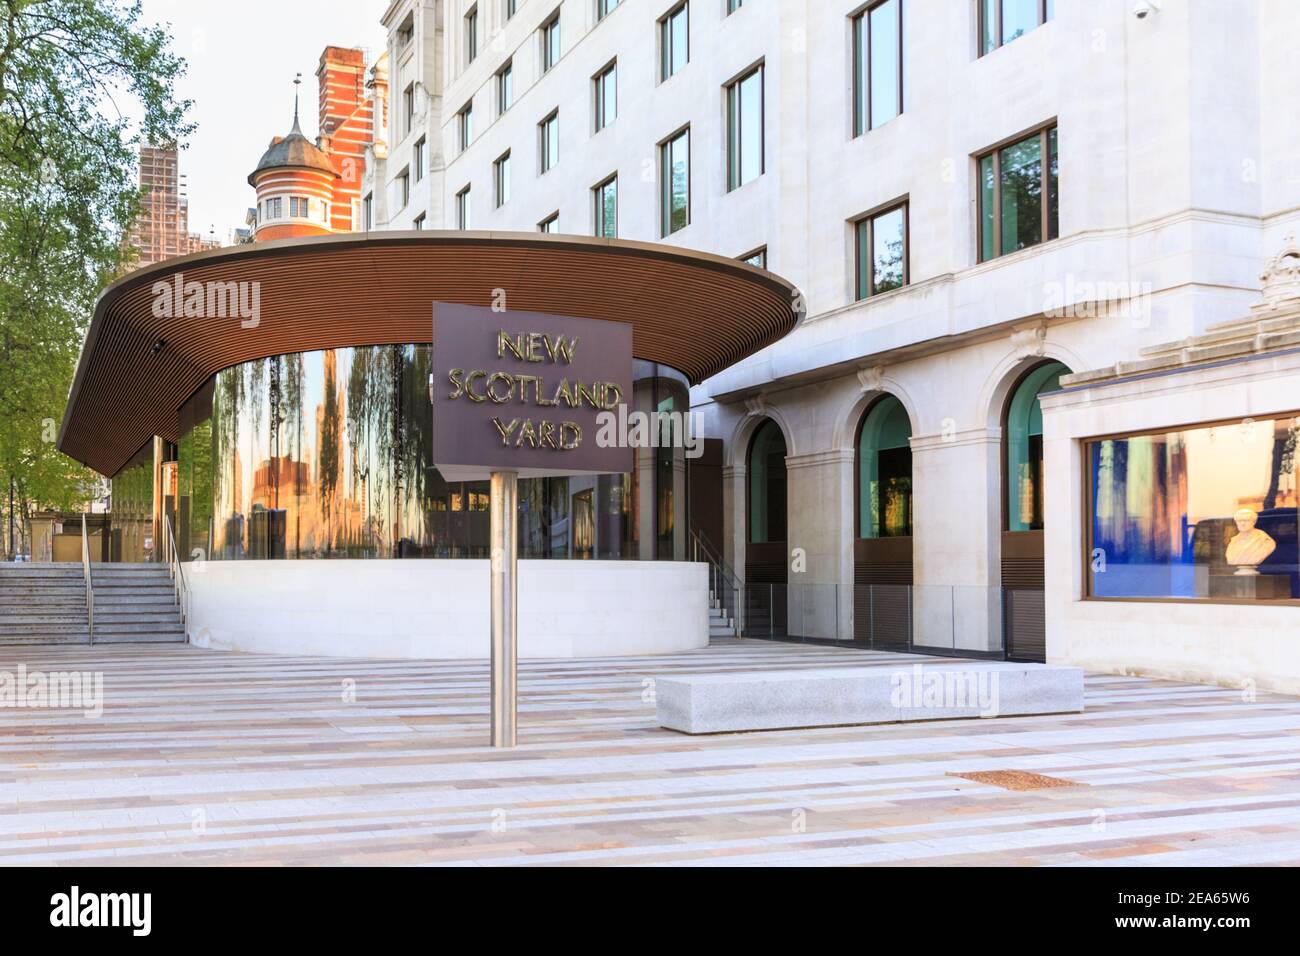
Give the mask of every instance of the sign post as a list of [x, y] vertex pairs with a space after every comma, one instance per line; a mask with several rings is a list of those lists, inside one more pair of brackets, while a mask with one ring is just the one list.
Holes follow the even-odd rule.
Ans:
[[494, 470], [490, 476], [491, 631], [491, 746], [510, 749], [516, 745], [517, 705], [517, 472]]
[[630, 443], [601, 437], [632, 397], [632, 326], [622, 322], [441, 303], [433, 303], [433, 369], [429, 380], [433, 420], [432, 460], [446, 482], [490, 480], [491, 744], [495, 747], [514, 747], [517, 735], [518, 567], [518, 479], [630, 473], [635, 465]]

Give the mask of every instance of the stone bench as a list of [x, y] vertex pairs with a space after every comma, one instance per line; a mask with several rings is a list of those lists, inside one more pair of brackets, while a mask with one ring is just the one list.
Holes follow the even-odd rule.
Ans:
[[1039, 714], [1083, 712], [1083, 670], [1075, 667], [983, 661], [954, 661], [792, 670], [675, 675], [655, 679], [658, 724], [663, 727], [692, 734]]

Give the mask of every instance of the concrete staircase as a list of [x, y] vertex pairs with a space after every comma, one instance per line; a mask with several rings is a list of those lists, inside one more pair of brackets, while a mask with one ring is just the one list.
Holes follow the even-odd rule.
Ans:
[[711, 590], [709, 605], [709, 634], [710, 640], [721, 638], [737, 638], [737, 633], [736, 621], [731, 620], [715, 594]]
[[121, 563], [117, 564], [97, 564], [92, 567], [94, 607], [94, 643], [184, 642], [186, 638], [182, 617], [168, 571], [164, 565], [154, 563], [134, 564]]
[[[82, 567], [78, 564], [44, 564], [0, 563], [0, 645], [33, 644], [85, 644], [91, 641]], [[94, 643], [185, 642], [186, 633], [166, 566], [151, 564], [93, 564]]]
[[1, 562], [0, 567], [0, 645], [33, 644], [86, 644], [89, 639], [87, 608], [82, 567], [78, 564], [34, 564]]

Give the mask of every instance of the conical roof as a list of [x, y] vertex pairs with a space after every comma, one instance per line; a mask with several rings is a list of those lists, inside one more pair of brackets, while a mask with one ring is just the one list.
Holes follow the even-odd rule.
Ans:
[[306, 137], [301, 131], [296, 109], [293, 126], [288, 135], [273, 142], [261, 158], [255, 169], [248, 177], [249, 184], [254, 186], [257, 175], [266, 170], [276, 168], [303, 168], [321, 170], [337, 177], [337, 171], [327, 155]]

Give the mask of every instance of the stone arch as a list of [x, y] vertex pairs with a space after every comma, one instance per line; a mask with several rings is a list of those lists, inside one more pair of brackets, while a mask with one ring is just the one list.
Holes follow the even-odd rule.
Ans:
[[749, 446], [756, 430], [767, 419], [773, 420], [781, 430], [786, 446], [788, 456], [796, 455], [798, 450], [794, 440], [794, 432], [789, 422], [780, 408], [759, 400], [752, 400], [746, 403], [746, 413], [737, 421], [725, 445], [724, 466], [746, 468]]
[[912, 398], [905, 388], [896, 380], [880, 374], [873, 375], [865, 371], [858, 375], [864, 387], [852, 396], [851, 402], [845, 405], [837, 417], [833, 434], [833, 448], [850, 452], [854, 449], [859, 426], [865, 413], [874, 402], [887, 395], [897, 398], [908, 414], [913, 436], [920, 434], [918, 410]]
[[1004, 410], [1013, 390], [1030, 369], [1047, 361], [1058, 361], [1074, 372], [1081, 371], [1090, 367], [1083, 358], [1071, 350], [1053, 343], [1042, 342], [1041, 347], [1028, 354], [1024, 350], [1016, 349], [1010, 350], [993, 368], [981, 389], [980, 401], [976, 407], [983, 410], [985, 427], [993, 434], [1000, 432]]

